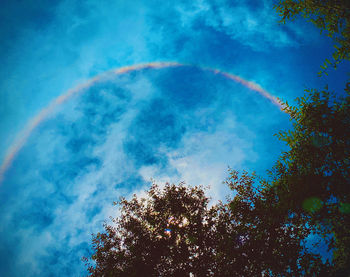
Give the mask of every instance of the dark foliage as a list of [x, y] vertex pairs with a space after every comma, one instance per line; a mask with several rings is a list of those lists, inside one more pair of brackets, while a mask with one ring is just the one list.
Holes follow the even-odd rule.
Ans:
[[[291, 149], [284, 153], [271, 172], [271, 176], [273, 180], [273, 188], [281, 208], [304, 219], [309, 227], [323, 236], [329, 249], [333, 251], [333, 256], [330, 275], [337, 276], [350, 276], [350, 81], [346, 83], [345, 97], [339, 98], [328, 92], [327, 88], [320, 92], [316, 90], [307, 90], [307, 95], [298, 99], [297, 107], [286, 106], [286, 110], [290, 115], [294, 125], [293, 130], [286, 132], [280, 132], [279, 138], [287, 143]], [[280, 14], [282, 22], [300, 15], [313, 23], [333, 39], [335, 49], [332, 63], [327, 58], [320, 73], [324, 72], [329, 65], [337, 66], [342, 60], [350, 60], [350, 1], [346, 0], [280, 0], [275, 7]]]
[[228, 276], [299, 276], [307, 272], [316, 274], [326, 269], [319, 257], [306, 252], [302, 242], [309, 233], [302, 225], [297, 217], [287, 218], [276, 209], [275, 196], [264, 184], [255, 184], [254, 177], [244, 173], [240, 175], [234, 171], [230, 171], [230, 177], [226, 182], [233, 192], [233, 198], [209, 207], [209, 201], [201, 187], [187, 187], [182, 184], [176, 186], [167, 184], [163, 190], [154, 184], [148, 191], [146, 199], [134, 197], [129, 201], [122, 199], [119, 203], [121, 210], [121, 215], [113, 220], [113, 224], [105, 226], [105, 232], [94, 235], [93, 242], [95, 253], [92, 258], [96, 265], [89, 265], [90, 276]]
[[292, 217], [287, 214], [276, 205], [276, 196], [269, 184], [263, 181], [255, 182], [255, 177], [244, 173], [240, 175], [235, 171], [230, 171], [230, 178], [225, 182], [236, 195], [226, 203], [218, 205], [219, 210], [217, 230], [217, 257], [219, 265], [216, 276], [299, 276], [326, 273], [328, 264], [322, 264], [320, 257], [307, 252], [303, 244], [304, 239], [310, 234], [310, 229], [306, 228], [301, 219], [296, 216]]
[[297, 215], [307, 221], [308, 225], [324, 237], [327, 241], [329, 248], [334, 250], [333, 265], [335, 276], [349, 276], [350, 272], [350, 92], [346, 97], [338, 99], [326, 90], [319, 92], [312, 89], [307, 96], [298, 99], [297, 107], [286, 106], [286, 110], [290, 115], [294, 125], [292, 130], [279, 133], [279, 138], [289, 144], [290, 150], [284, 153], [271, 172], [271, 176], [273, 180], [273, 188], [278, 198], [279, 206], [289, 212]]

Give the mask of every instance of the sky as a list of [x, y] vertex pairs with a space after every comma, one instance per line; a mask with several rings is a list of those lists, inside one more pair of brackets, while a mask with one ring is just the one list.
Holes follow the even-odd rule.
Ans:
[[[222, 183], [227, 176], [227, 168], [255, 171], [262, 177], [286, 148], [273, 134], [291, 127], [288, 116], [260, 91], [292, 103], [308, 88], [323, 88], [327, 83], [330, 89], [341, 94], [349, 63], [344, 63], [336, 70], [329, 71], [329, 75], [319, 78], [317, 74], [325, 58], [332, 56], [332, 41], [311, 25], [300, 19], [281, 26], [271, 0], [250, 1], [208, 0], [176, 1], [76, 0], [26, 1], [2, 0], [0, 12], [0, 161], [3, 167], [0, 186], [0, 276], [82, 276], [87, 273], [81, 256], [91, 254], [91, 234], [103, 230], [103, 222], [119, 212], [111, 204], [121, 196], [128, 197], [134, 193], [141, 193], [149, 186], [151, 178], [160, 184], [184, 181], [188, 184], [210, 186], [209, 193], [213, 200], [222, 199], [229, 191]], [[13, 157], [5, 168], [9, 156]]]

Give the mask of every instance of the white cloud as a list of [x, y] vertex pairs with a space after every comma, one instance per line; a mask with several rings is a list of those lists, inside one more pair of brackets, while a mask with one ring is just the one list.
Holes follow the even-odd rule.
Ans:
[[257, 154], [252, 149], [254, 134], [246, 126], [234, 121], [232, 113], [229, 112], [224, 115], [224, 119], [213, 132], [188, 132], [183, 136], [179, 147], [175, 150], [163, 149], [158, 149], [168, 157], [169, 164], [167, 168], [161, 170], [154, 166], [144, 166], [139, 170], [139, 174], [147, 181], [153, 178], [155, 182], [162, 185], [167, 182], [176, 184], [183, 181], [190, 185], [197, 185], [210, 186], [209, 194], [214, 200], [223, 199], [227, 192], [227, 188], [221, 183], [226, 179], [228, 167], [240, 169], [247, 160], [252, 161], [256, 160]]
[[289, 35], [286, 29], [298, 36], [298, 40], [302, 39], [299, 29], [295, 26], [282, 29], [278, 22], [279, 19], [277, 14], [274, 10], [272, 1], [266, 0], [254, 4], [247, 1], [236, 1], [218, 0], [212, 1], [200, 0], [196, 0], [187, 5], [179, 4], [175, 7], [178, 12], [183, 26], [190, 27], [195, 21], [199, 19], [203, 20], [208, 27], [211, 27], [218, 31], [226, 34], [233, 39], [258, 51], [270, 50], [271, 46], [275, 47], [296, 46], [300, 43]]
[[[182, 138], [180, 145], [177, 149], [158, 148], [158, 153], [168, 158], [168, 168], [147, 165], [138, 169], [124, 151], [123, 143], [127, 138], [128, 128], [141, 109], [152, 98], [166, 92], [156, 91], [150, 82], [146, 79], [133, 80], [120, 78], [117, 83], [130, 91], [132, 96], [132, 103], [125, 102], [127, 112], [121, 117], [120, 122], [108, 125], [108, 132], [89, 153], [101, 160], [101, 167], [93, 166], [81, 171], [79, 175], [66, 183], [43, 180], [37, 168], [29, 164], [28, 176], [21, 176], [20, 184], [24, 184], [23, 189], [14, 188], [17, 200], [6, 206], [7, 212], [2, 214], [4, 224], [1, 230], [6, 229], [5, 222], [11, 222], [16, 213], [24, 208], [31, 209], [33, 204], [30, 200], [36, 195], [40, 202], [49, 197], [53, 222], [40, 231], [33, 231], [30, 226], [19, 231], [23, 248], [18, 251], [22, 261], [38, 269], [39, 256], [50, 256], [48, 249], [52, 246], [71, 249], [81, 243], [90, 241], [90, 233], [101, 229], [103, 220], [117, 213], [111, 202], [119, 196], [129, 196], [134, 192], [142, 196], [151, 177], [163, 186], [166, 182], [175, 183], [183, 181], [191, 185], [211, 185], [210, 195], [215, 199], [221, 198], [226, 191], [222, 182], [226, 177], [228, 166], [240, 169], [246, 160], [254, 161], [258, 156], [252, 148], [254, 134], [244, 123], [235, 122], [233, 113], [222, 113], [222, 121], [217, 127], [215, 120], [204, 116], [209, 113], [215, 113], [220, 107], [213, 104], [194, 115], [199, 122], [202, 115], [210, 126], [207, 131], [189, 130]], [[26, 110], [19, 113], [22, 121], [72, 85], [93, 75], [118, 66], [160, 59], [148, 49], [152, 43], [167, 50], [168, 44], [163, 40], [162, 31], [165, 27], [155, 28], [148, 20], [149, 16], [164, 16], [151, 5], [146, 9], [144, 2], [135, 5], [133, 1], [109, 1], [110, 6], [91, 1], [88, 11], [75, 11], [70, 1], [64, 1], [58, 8], [56, 22], [47, 30], [27, 30], [15, 50], [14, 55], [20, 53], [21, 63], [9, 75], [11, 80], [16, 86], [8, 86], [3, 91], [15, 99], [12, 109]], [[199, 18], [203, 19], [208, 26], [258, 50], [262, 44], [277, 46], [294, 45], [288, 34], [276, 28], [275, 18], [271, 16], [271, 7], [264, 4], [262, 10], [251, 10], [244, 1], [238, 1], [235, 9], [229, 6], [227, 1], [218, 2], [197, 0], [188, 5], [174, 4], [180, 18], [179, 29], [196, 38], [196, 31], [192, 30], [194, 22]], [[69, 160], [65, 137], [54, 133], [49, 133], [42, 136], [33, 152], [38, 153], [33, 164], [41, 165], [43, 170], [54, 158], [57, 162]], [[83, 115], [75, 110], [72, 101], [61, 110], [67, 124], [74, 122]], [[134, 191], [125, 184], [129, 178], [139, 174], [144, 180], [146, 185], [137, 187]], [[106, 91], [101, 93], [106, 101], [112, 103], [118, 99]], [[94, 217], [88, 217], [87, 210], [100, 206]], [[58, 199], [60, 193], [74, 199], [70, 202]], [[213, 4], [219, 7], [215, 12], [210, 8]], [[125, 187], [114, 187], [119, 183], [123, 183]], [[169, 51], [173, 50], [174, 46], [170, 44]], [[67, 245], [59, 245], [63, 240]], [[167, 11], [173, 12], [173, 7]], [[166, 22], [168, 18], [161, 18]]]

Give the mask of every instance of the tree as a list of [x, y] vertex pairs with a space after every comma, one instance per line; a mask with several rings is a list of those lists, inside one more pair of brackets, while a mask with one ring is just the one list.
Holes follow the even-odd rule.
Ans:
[[335, 50], [333, 54], [333, 61], [331, 62], [327, 58], [319, 74], [325, 72], [326, 68], [331, 64], [335, 69], [342, 60], [350, 60], [350, 1], [346, 0], [279, 0], [275, 7], [281, 18], [280, 22], [284, 23], [289, 19], [294, 19], [296, 15], [300, 15], [317, 26], [321, 31], [325, 30], [328, 36], [332, 38], [335, 44], [334, 43]]
[[[329, 250], [333, 250], [332, 269], [330, 273], [335, 276], [350, 276], [350, 135], [350, 81], [346, 83], [345, 97], [340, 98], [329, 92], [327, 88], [320, 92], [316, 90], [308, 90], [306, 96], [297, 99], [298, 103], [296, 107], [289, 106], [286, 102], [286, 110], [290, 115], [294, 125], [291, 131], [279, 133], [279, 138], [289, 144], [290, 150], [284, 153], [271, 172], [272, 182], [272, 188], [275, 192], [280, 207], [290, 214], [296, 214], [305, 220], [314, 231], [322, 235], [328, 244]], [[319, 74], [325, 71], [330, 64], [336, 67], [343, 60], [350, 60], [350, 2], [346, 0], [281, 0], [275, 6], [284, 24], [287, 19], [292, 19], [299, 14], [313, 23], [333, 39], [335, 49], [332, 63], [327, 58]]]
[[254, 177], [244, 173], [240, 175], [234, 171], [230, 171], [230, 176], [226, 183], [234, 192], [233, 197], [209, 207], [209, 201], [202, 187], [188, 187], [183, 184], [175, 185], [167, 184], [162, 191], [155, 183], [148, 189], [146, 198], [138, 198], [135, 194], [130, 201], [123, 198], [117, 203], [121, 210], [121, 215], [113, 220], [113, 225], [105, 224], [105, 232], [93, 236], [94, 253], [91, 259], [96, 263], [89, 266], [90, 276], [217, 276], [298, 276], [308, 272], [318, 273], [327, 268], [322, 264], [319, 256], [308, 253], [302, 242], [309, 233], [296, 218], [286, 218], [275, 207], [273, 193], [264, 186], [256, 185]]
[[308, 95], [297, 99], [299, 104], [295, 107], [287, 105], [285, 109], [290, 115], [293, 125], [292, 130], [278, 133], [279, 138], [288, 144], [290, 150], [284, 153], [271, 172], [272, 182], [272, 187], [278, 199], [278, 206], [289, 213], [304, 219], [311, 228], [325, 238], [328, 244], [329, 248], [333, 250], [332, 272], [333, 276], [349, 276], [350, 272], [350, 90], [344, 98], [336, 97], [326, 89], [320, 92], [316, 90], [310, 90]]
[[262, 180], [256, 183], [256, 177], [245, 172], [239, 175], [237, 171], [230, 170], [230, 176], [226, 183], [235, 194], [233, 198], [229, 198], [226, 204], [222, 203], [218, 204], [218, 217], [216, 230], [217, 242], [218, 274], [214, 276], [300, 276], [319, 275], [327, 272], [328, 264], [323, 264], [319, 255], [310, 254], [303, 243], [310, 233], [310, 229], [306, 227], [302, 219], [297, 216], [292, 217], [285, 213], [277, 204], [274, 191], [270, 189], [270, 184]]
[[96, 267], [88, 268], [92, 276], [188, 276], [190, 272], [198, 276], [209, 276], [213, 260], [213, 232], [215, 208], [208, 208], [208, 199], [200, 187], [186, 188], [182, 183], [178, 186], [167, 184], [162, 192], [155, 183], [147, 193], [147, 198], [138, 199], [135, 194], [129, 202], [123, 198], [118, 203], [121, 207], [121, 216], [113, 220], [115, 226], [105, 225], [106, 232], [97, 234], [93, 240], [95, 253], [92, 257], [96, 262]]
[[96, 262], [96, 267], [88, 268], [92, 276], [187, 276], [191, 272], [199, 276], [207, 276], [212, 263], [213, 247], [213, 224], [215, 209], [207, 206], [209, 201], [201, 188], [197, 187], [187, 189], [182, 183], [178, 186], [167, 184], [162, 192], [157, 185], [153, 185], [147, 193], [148, 197], [139, 199], [134, 195], [130, 202], [123, 198], [119, 203], [121, 207], [121, 216], [112, 220], [116, 226], [105, 225], [106, 233], [98, 233], [93, 240], [94, 248], [96, 252], [92, 257]]

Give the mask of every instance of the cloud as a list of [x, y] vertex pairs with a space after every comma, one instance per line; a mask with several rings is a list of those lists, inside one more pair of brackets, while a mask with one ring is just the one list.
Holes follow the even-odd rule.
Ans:
[[[49, 7], [30, 1], [27, 6], [34, 7], [40, 13], [47, 14], [48, 20], [41, 24], [41, 28], [34, 27], [35, 16], [31, 16], [32, 7], [26, 10], [24, 6], [19, 5], [14, 8], [12, 4], [5, 7], [4, 12], [8, 6], [9, 18], [20, 18], [19, 14], [29, 12], [22, 20], [16, 19], [14, 28], [18, 34], [13, 39], [7, 30], [3, 39], [10, 44], [3, 59], [4, 64], [0, 70], [0, 97], [1, 101], [0, 116], [8, 119], [0, 122], [0, 157], [4, 157], [4, 149], [8, 148], [15, 136], [24, 126], [27, 119], [33, 116], [59, 94], [97, 74], [113, 68], [142, 62], [155, 60], [148, 51], [147, 41], [152, 39], [154, 31], [150, 32], [142, 6], [142, 0], [138, 3], [125, 1], [85, 1], [83, 6], [79, 1], [58, 1]], [[6, 28], [4, 23], [0, 29]]]
[[237, 169], [241, 169], [246, 160], [254, 161], [257, 154], [252, 150], [253, 136], [247, 128], [233, 121], [231, 117], [226, 117], [223, 122], [220, 122], [214, 133], [200, 132], [188, 134], [183, 137], [183, 147], [174, 151], [168, 153], [170, 166], [175, 169], [178, 175], [178, 181], [184, 181], [188, 184], [210, 186], [211, 188], [209, 192], [216, 200], [223, 199], [228, 190], [222, 183], [227, 176], [227, 170], [228, 166]]
[[181, 27], [193, 28], [199, 21], [206, 26], [226, 34], [234, 40], [242, 44], [250, 47], [256, 51], [268, 51], [272, 47], [285, 47], [298, 46], [301, 36], [297, 36], [296, 31], [286, 28], [282, 28], [278, 23], [278, 16], [271, 8], [273, 2], [265, 0], [253, 3], [244, 1], [231, 1], [219, 0], [213, 1], [197, 0], [187, 4], [181, 3], [175, 6], [179, 15]]
[[[20, 269], [27, 268], [27, 275], [43, 275], [48, 267], [44, 265], [47, 259], [66, 259], [57, 270], [56, 275], [69, 269], [68, 275], [80, 274], [82, 264], [73, 261], [82, 258], [75, 255], [86, 253], [91, 233], [102, 227], [102, 223], [111, 213], [112, 202], [122, 195], [126, 194], [141, 181], [135, 173], [134, 166], [123, 150], [123, 144], [130, 124], [142, 105], [146, 103], [150, 94], [147, 90], [147, 80], [130, 76], [128, 80], [121, 78], [107, 82], [106, 86], [98, 86], [90, 88], [89, 92], [74, 98], [43, 123], [32, 135], [26, 146], [16, 160], [7, 180], [3, 185], [7, 190], [11, 189], [11, 197], [3, 202], [8, 210], [1, 211], [8, 216], [3, 218], [7, 223], [1, 233], [6, 237], [18, 236], [19, 248], [15, 256], [20, 257], [13, 264]], [[67, 255], [67, 250], [77, 248], [82, 243], [86, 244], [85, 248]], [[51, 239], [46, 239], [48, 233]], [[31, 255], [27, 256], [29, 250]]]
[[[6, 194], [0, 194], [3, 205], [0, 213], [4, 223], [0, 232], [7, 242], [6, 246], [0, 253], [2, 257], [16, 240], [18, 248], [11, 257], [11, 264], [21, 272], [26, 271], [28, 276], [52, 272], [57, 275], [79, 275], [85, 270], [78, 260], [89, 253], [90, 233], [101, 230], [103, 221], [115, 213], [112, 204], [120, 196], [128, 196], [135, 192], [140, 193], [149, 183], [149, 176], [160, 182], [185, 181], [190, 184], [212, 185], [211, 196], [219, 199], [225, 192], [221, 184], [225, 176], [227, 166], [242, 168], [246, 166], [248, 159], [252, 163], [265, 153], [256, 148], [256, 137], [274, 125], [262, 123], [264, 119], [275, 115], [269, 111], [274, 108], [278, 114], [283, 114], [267, 100], [239, 84], [215, 74], [195, 68], [170, 68], [161, 70], [131, 72], [122, 76], [108, 76], [81, 94], [76, 95], [58, 109], [35, 130], [9, 170], [1, 188]], [[255, 114], [260, 110], [261, 116]], [[278, 125], [283, 121], [277, 120]]]
[[[306, 36], [296, 27], [292, 30], [279, 26], [270, 1], [248, 4], [243, 1], [179, 1], [175, 4], [166, 2], [152, 1], [116, 1], [108, 0], [100, 1], [88, 0], [82, 5], [80, 1], [64, 1], [51, 2], [49, 6], [44, 3], [38, 4], [31, 1], [14, 6], [11, 1], [5, 3], [3, 11], [16, 32], [13, 36], [4, 23], [0, 28], [4, 33], [3, 41], [7, 42], [6, 53], [2, 51], [4, 64], [0, 70], [0, 97], [2, 104], [0, 110], [0, 117], [8, 119], [0, 121], [0, 158], [4, 157], [4, 153], [20, 130], [24, 127], [27, 120], [33, 116], [61, 93], [97, 74], [116, 67], [152, 61], [169, 60], [192, 63], [221, 68], [243, 76], [251, 78], [260, 73], [259, 68], [265, 67], [264, 63], [272, 58], [265, 53], [272, 48], [279, 49], [299, 43]], [[281, 72], [290, 72], [289, 61], [294, 60], [292, 52], [288, 52], [288, 56], [279, 54], [278, 63], [284, 64], [275, 70], [269, 65], [268, 72], [273, 71], [272, 77]], [[286, 77], [282, 84], [290, 84]], [[308, 30], [308, 37], [314, 32]], [[252, 66], [251, 59], [257, 61]]]
[[[190, 184], [210, 184], [212, 197], [221, 198], [226, 192], [221, 183], [226, 176], [226, 166], [242, 169], [257, 170], [260, 175], [273, 163], [283, 146], [273, 139], [273, 134], [287, 124], [287, 117], [263, 97], [221, 76], [192, 67], [133, 72], [115, 77], [107, 76], [84, 93], [77, 95], [61, 106], [37, 128], [19, 154], [0, 188], [0, 213], [2, 220], [0, 228], [0, 276], [36, 276], [40, 275], [75, 276], [86, 272], [80, 257], [90, 254], [90, 234], [101, 230], [103, 221], [117, 212], [111, 204], [121, 196], [128, 196], [147, 187], [152, 176], [159, 183], [185, 181]], [[303, 59], [295, 50], [303, 39], [297, 28], [290, 29], [278, 26], [269, 1], [257, 1], [254, 6], [245, 1], [179, 1], [175, 3], [154, 1], [84, 1], [67, 1], [57, 1], [49, 7], [26, 1], [30, 7], [26, 18], [26, 8], [8, 3], [9, 19], [16, 27], [12, 38], [8, 28], [3, 31], [6, 51], [1, 53], [4, 63], [0, 71], [0, 118], [0, 158], [26, 122], [61, 93], [97, 74], [117, 67], [152, 61], [171, 60], [221, 68], [254, 81], [277, 95], [295, 95], [296, 85], [301, 78], [296, 72], [300, 69], [295, 58]]]

